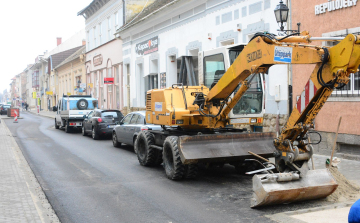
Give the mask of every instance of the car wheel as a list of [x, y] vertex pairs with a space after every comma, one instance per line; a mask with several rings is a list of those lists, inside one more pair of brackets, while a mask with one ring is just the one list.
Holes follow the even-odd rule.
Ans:
[[159, 155], [161, 151], [158, 150], [154, 148], [149, 147], [155, 144], [155, 140], [153, 134], [147, 131], [141, 131], [137, 137], [136, 143], [135, 144], [136, 148], [135, 150], [140, 164], [144, 166], [155, 166], [159, 164], [157, 161]]
[[95, 140], [99, 139], [99, 136], [94, 127], [92, 129], [92, 138]]
[[84, 124], [83, 122], [82, 129], [82, 135], [84, 136], [88, 135], [87, 134], [85, 130]]
[[59, 129], [59, 127], [56, 122], [56, 118], [55, 120], [55, 129]]
[[113, 146], [116, 147], [120, 147], [121, 146], [121, 142], [118, 142], [116, 133], [114, 131], [112, 135]]
[[185, 170], [185, 166], [182, 162], [180, 156], [180, 154], [178, 148], [178, 137], [176, 136], [169, 136], [165, 139], [163, 149], [163, 162], [165, 170], [166, 175], [169, 179], [174, 180], [178, 180], [183, 178], [184, 176]]
[[64, 129], [66, 133], [70, 133], [71, 131], [71, 127], [68, 126], [68, 123], [65, 124], [65, 129]]

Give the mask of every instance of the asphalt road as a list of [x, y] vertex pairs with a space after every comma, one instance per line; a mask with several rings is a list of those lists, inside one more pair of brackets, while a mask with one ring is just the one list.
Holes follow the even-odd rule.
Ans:
[[265, 216], [280, 212], [289, 211], [322, 205], [326, 201], [314, 201], [253, 209], [249, 207], [252, 194], [251, 187], [251, 176], [237, 174], [232, 166], [226, 166], [222, 168], [201, 168], [199, 177], [195, 180], [173, 181], [167, 179], [162, 167], [151, 168], [140, 166], [132, 147], [124, 145], [120, 148], [113, 148], [111, 139], [95, 140], [82, 136], [80, 132], [67, 134], [62, 130], [56, 130], [52, 119], [38, 116], [24, 112], [18, 124], [11, 119], [4, 120], [16, 139], [27, 160], [62, 223], [71, 222], [175, 222], [272, 222]]

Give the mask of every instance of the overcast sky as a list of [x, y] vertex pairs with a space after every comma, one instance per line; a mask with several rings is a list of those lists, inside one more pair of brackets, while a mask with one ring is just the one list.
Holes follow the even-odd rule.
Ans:
[[1, 1], [0, 20], [2, 24], [1, 28], [0, 43], [0, 64], [1, 68], [0, 79], [0, 93], [5, 89], [9, 89], [10, 79], [24, 70], [28, 64], [34, 63], [36, 57], [43, 54], [46, 50], [50, 51], [56, 47], [56, 37], [62, 37], [62, 43], [70, 37], [85, 27], [85, 19], [81, 16], [77, 16], [77, 12], [84, 8], [92, 2], [92, 0], [8, 0], [6, 1]]

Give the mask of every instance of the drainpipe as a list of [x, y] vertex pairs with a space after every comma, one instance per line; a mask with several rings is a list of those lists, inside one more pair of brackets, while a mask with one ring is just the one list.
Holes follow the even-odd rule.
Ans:
[[125, 8], [126, 4], [126, 0], [123, 0], [123, 25], [126, 23], [125, 18], [126, 20], [125, 12], [126, 12]]
[[[292, 111], [293, 105], [293, 94], [292, 71], [292, 65], [290, 64], [288, 64], [288, 116], [290, 116]], [[292, 28], [292, 11], [291, 0], [287, 0], [287, 4], [289, 9], [290, 15], [289, 13], [288, 21], [287, 25], [289, 30], [293, 29]]]

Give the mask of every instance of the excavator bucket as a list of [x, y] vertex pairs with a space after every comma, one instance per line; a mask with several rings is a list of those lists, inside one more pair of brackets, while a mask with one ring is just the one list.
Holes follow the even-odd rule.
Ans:
[[[327, 169], [320, 169], [318, 170], [309, 170], [304, 177], [298, 177], [290, 181], [280, 181], [275, 177], [280, 175], [278, 174], [271, 174], [253, 175], [253, 197], [251, 201], [251, 208], [274, 204], [289, 203], [307, 200], [324, 198], [333, 193], [336, 189], [338, 185], [337, 183], [331, 174]], [[288, 180], [287, 173], [280, 173]]]
[[273, 140], [275, 137], [275, 133], [228, 133], [226, 134], [212, 134], [189, 136], [180, 136], [178, 142], [181, 159], [184, 164], [188, 164], [200, 162], [231, 162], [239, 160], [243, 160], [249, 158], [254, 158], [247, 152], [250, 151], [267, 158], [272, 157], [275, 150], [273, 144]]

